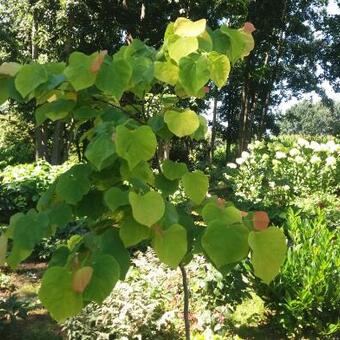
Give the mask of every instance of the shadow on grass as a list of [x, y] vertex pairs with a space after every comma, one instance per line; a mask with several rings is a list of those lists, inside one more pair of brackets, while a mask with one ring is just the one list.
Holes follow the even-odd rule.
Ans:
[[10, 321], [0, 321], [0, 328], [1, 340], [57, 340], [63, 340], [59, 327], [47, 314], [33, 314], [24, 319], [17, 319]]

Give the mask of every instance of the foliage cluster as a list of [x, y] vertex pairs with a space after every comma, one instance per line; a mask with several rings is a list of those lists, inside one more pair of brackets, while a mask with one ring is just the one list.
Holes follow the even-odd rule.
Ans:
[[8, 166], [0, 172], [0, 212], [1, 218], [0, 223], [8, 223], [10, 216], [21, 211], [26, 211], [35, 207], [41, 194], [47, 190], [50, 185], [56, 178], [60, 174], [71, 166], [68, 162], [61, 166], [51, 166], [48, 162], [40, 161], [36, 163], [23, 164]]
[[284, 134], [296, 134], [311, 135], [315, 136], [319, 135], [328, 135], [339, 136], [340, 132], [340, 103], [338, 102], [333, 105], [326, 106], [321, 102], [313, 103], [310, 101], [305, 100], [293, 106], [279, 118], [279, 122], [280, 132]]
[[33, 124], [24, 120], [20, 115], [13, 112], [9, 113], [3, 114], [0, 113], [0, 170], [4, 168], [8, 165], [12, 165], [20, 163], [26, 163], [34, 161], [34, 144], [32, 136], [33, 130]]
[[338, 314], [340, 302], [340, 288], [338, 283], [340, 279], [340, 248], [339, 229], [330, 229], [323, 213], [320, 210], [314, 219], [303, 218], [289, 209], [287, 216], [286, 225], [290, 246], [288, 250], [287, 259], [282, 269], [280, 277], [275, 280], [269, 289], [266, 289], [268, 303], [277, 313], [275, 317], [287, 335], [301, 336], [302, 332], [312, 332], [323, 336], [339, 334], [340, 330], [339, 316]]

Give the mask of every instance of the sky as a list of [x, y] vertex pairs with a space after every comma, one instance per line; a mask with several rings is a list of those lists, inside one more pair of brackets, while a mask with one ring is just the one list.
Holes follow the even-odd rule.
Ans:
[[[278, 108], [282, 111], [284, 112], [291, 107], [301, 100], [306, 99], [310, 99], [314, 102], [320, 101], [320, 97], [314, 92], [310, 92], [303, 95], [299, 98], [294, 97], [286, 101], [284, 101], [280, 104]], [[330, 82], [324, 82], [323, 81], [322, 86], [324, 88], [327, 95], [329, 97], [335, 101], [340, 101], [340, 93], [338, 92], [334, 92], [333, 88], [332, 87], [329, 83]], [[333, 15], [340, 14], [340, 8], [337, 4], [335, 0], [331, 0], [328, 6], [328, 10], [329, 14]]]

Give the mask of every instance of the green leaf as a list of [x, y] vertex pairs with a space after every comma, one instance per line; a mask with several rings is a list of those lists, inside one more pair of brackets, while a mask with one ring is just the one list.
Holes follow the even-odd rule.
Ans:
[[70, 252], [69, 248], [65, 246], [59, 246], [54, 252], [50, 261], [49, 262], [48, 267], [58, 266], [61, 267], [65, 266], [67, 262]]
[[125, 247], [130, 247], [136, 245], [142, 241], [149, 238], [151, 234], [151, 232], [150, 228], [136, 222], [132, 217], [129, 216], [123, 220], [123, 222], [120, 227], [119, 231], [119, 235], [123, 242]]
[[115, 212], [119, 207], [129, 205], [128, 192], [116, 187], [114, 187], [105, 192], [104, 199], [104, 200], [106, 204], [111, 210], [111, 211]]
[[211, 202], [206, 204], [202, 210], [202, 216], [205, 222], [209, 224], [211, 222], [215, 220], [219, 220], [229, 225], [236, 223], [242, 223], [242, 218], [240, 210], [239, 210], [233, 206], [229, 206], [225, 208], [223, 204], [223, 206], [217, 206], [219, 205], [213, 202]]
[[65, 118], [72, 110], [75, 106], [76, 102], [72, 100], [71, 100], [60, 99], [53, 102], [44, 104], [37, 109], [35, 113], [37, 122], [38, 124], [42, 123], [47, 117], [53, 121], [59, 120]]
[[221, 32], [226, 35], [229, 39], [227, 54], [231, 62], [234, 63], [239, 59], [241, 59], [249, 55], [251, 51], [254, 47], [254, 40], [251, 34], [246, 32], [241, 29], [233, 29], [223, 25], [220, 29]]
[[100, 237], [100, 242], [99, 246], [103, 253], [113, 256], [119, 265], [120, 269], [120, 280], [124, 280], [125, 277], [130, 265], [130, 256], [123, 243], [119, 236], [119, 228], [112, 228], [105, 231]]
[[168, 44], [168, 51], [170, 58], [174, 60], [177, 64], [179, 63], [181, 59], [187, 56], [196, 51], [197, 51], [198, 47], [198, 42], [197, 38], [193, 37], [186, 37], [184, 38], [178, 38], [170, 44]]
[[178, 17], [174, 24], [174, 33], [179, 36], [184, 37], [196, 37], [200, 35], [205, 32], [206, 26], [206, 19], [201, 19], [197, 21], [194, 22], [188, 19], [183, 17]]
[[52, 207], [48, 213], [48, 217], [50, 222], [51, 227], [55, 229], [58, 228], [64, 228], [72, 219], [72, 210], [70, 206], [64, 203], [58, 203]]
[[116, 148], [118, 155], [125, 159], [128, 163], [131, 170], [141, 161], [148, 161], [153, 157], [156, 150], [157, 145], [157, 141], [155, 135], [152, 130], [149, 126], [142, 126], [134, 130], [130, 130], [124, 126], [122, 125], [117, 127], [115, 136]]
[[198, 116], [195, 112], [189, 109], [184, 110], [186, 111], [181, 112], [172, 110], [166, 111], [164, 115], [164, 119], [170, 131], [176, 135], [177, 137], [181, 137], [188, 136], [195, 132], [198, 128], [200, 123]]
[[114, 154], [115, 156], [115, 146], [110, 135], [105, 133], [101, 133], [93, 139], [91, 141], [86, 150], [85, 155], [88, 160], [98, 169], [96, 170], [101, 170], [107, 166], [112, 164], [115, 159]]
[[0, 105], [2, 105], [8, 99], [10, 94], [9, 93], [8, 79], [5, 78], [1, 79], [0, 77]]
[[88, 120], [92, 118], [95, 118], [103, 114], [103, 111], [95, 109], [91, 107], [87, 106], [82, 106], [73, 111], [73, 115], [76, 120], [84, 121]]
[[198, 205], [199, 204], [203, 201], [206, 196], [208, 190], [209, 182], [208, 177], [201, 171], [198, 170], [193, 172], [185, 174], [182, 179], [182, 183], [184, 188], [185, 193], [194, 203]]
[[74, 166], [63, 174], [59, 176], [57, 180], [56, 191], [57, 195], [63, 199], [67, 203], [71, 204], [75, 204], [81, 200], [84, 195], [88, 192], [90, 188], [90, 184], [89, 177], [91, 170], [87, 165], [82, 164]]
[[204, 51], [208, 52], [212, 51], [213, 46], [213, 42], [211, 37], [209, 33], [206, 31], [201, 34], [201, 35], [197, 37], [198, 39], [199, 45], [199, 49]]
[[163, 195], [167, 196], [171, 195], [178, 189], [179, 181], [177, 180], [170, 180], [161, 174], [157, 174], [155, 178], [155, 183], [158, 189], [159, 188], [160, 189]]
[[228, 225], [223, 221], [215, 220], [209, 224], [201, 240], [202, 246], [208, 256], [218, 269], [226, 265], [241, 261], [243, 259], [249, 254], [248, 238], [249, 230], [241, 224]]
[[142, 161], [136, 165], [131, 171], [126, 161], [121, 164], [120, 171], [121, 175], [123, 179], [132, 182], [135, 180], [142, 181], [143, 183], [147, 183], [153, 185], [154, 183], [154, 175], [152, 170], [148, 162], [144, 161]]
[[114, 58], [112, 62], [103, 64], [98, 74], [96, 82], [96, 86], [102, 91], [108, 94], [113, 96], [117, 102], [120, 100], [123, 94], [128, 88], [131, 80], [132, 74], [132, 68], [128, 62], [122, 59]]
[[165, 206], [164, 201], [162, 197], [158, 192], [151, 191], [143, 195], [139, 195], [133, 192], [129, 192], [129, 200], [132, 207], [133, 216], [135, 220], [139, 223], [150, 227], [160, 220], [164, 214], [165, 210]]
[[39, 292], [39, 299], [49, 312], [54, 319], [61, 323], [65, 321], [69, 317], [74, 316], [80, 312], [83, 306], [81, 294], [75, 293], [72, 288], [72, 273], [67, 271], [66, 268], [55, 266], [46, 270], [42, 279], [42, 283]]
[[179, 69], [177, 65], [173, 64], [170, 60], [165, 62], [155, 62], [154, 69], [155, 74], [155, 78], [163, 82], [171, 85], [175, 85], [177, 82], [179, 73]]
[[198, 116], [200, 124], [198, 128], [191, 136], [191, 138], [197, 141], [204, 140], [208, 131], [208, 127], [207, 120], [202, 116], [200, 115]]
[[187, 234], [185, 228], [178, 224], [171, 225], [171, 227], [164, 231], [159, 227], [155, 229], [154, 237], [152, 241], [152, 246], [161, 261], [167, 265], [173, 268], [177, 267], [180, 263], [184, 257], [187, 252]]
[[84, 300], [89, 301], [94, 301], [101, 305], [104, 300], [111, 292], [115, 285], [119, 279], [120, 275], [120, 269], [119, 265], [116, 260], [112, 256], [108, 255], [101, 255], [103, 254], [94, 256], [93, 260], [91, 265], [93, 269], [92, 277], [90, 282], [87, 286], [84, 292]]
[[34, 248], [34, 247], [43, 237], [47, 236], [48, 230], [49, 221], [48, 217], [46, 213], [37, 213], [32, 210], [25, 214], [20, 213], [13, 216], [10, 221], [10, 228], [12, 232], [11, 238], [13, 239], [13, 245], [12, 250], [9, 256], [7, 261], [10, 266], [14, 268], [22, 261], [28, 257]]
[[184, 89], [188, 95], [193, 96], [198, 96], [203, 88], [210, 79], [210, 64], [208, 58], [203, 55], [195, 54], [181, 59], [180, 63], [179, 80]]
[[227, 56], [214, 51], [209, 53], [208, 57], [210, 61], [210, 76], [211, 80], [213, 80], [217, 86], [219, 88], [223, 87], [226, 83], [231, 69], [230, 62]]
[[40, 85], [48, 80], [48, 75], [46, 70], [44, 66], [39, 64], [28, 64], [30, 65], [25, 65], [21, 67], [15, 79], [15, 86], [19, 93], [24, 97], [25, 97], [34, 90]]
[[8, 237], [4, 234], [6, 233], [2, 233], [0, 237], [0, 266], [3, 266], [7, 253]]
[[165, 177], [169, 179], [170, 180], [180, 179], [184, 174], [188, 172], [188, 169], [186, 164], [181, 162], [176, 162], [169, 160], [164, 160], [162, 164], [162, 171]]
[[97, 220], [99, 218], [105, 213], [107, 212], [107, 208], [106, 207], [103, 203], [103, 193], [100, 191], [93, 189], [86, 194], [78, 204], [76, 207], [75, 212], [78, 217], [86, 217], [93, 220]]
[[228, 53], [230, 46], [230, 40], [226, 34], [222, 33], [220, 29], [216, 29], [216, 30], [212, 32], [211, 37], [212, 35], [213, 45], [213, 50], [219, 53], [227, 55], [226, 54]]
[[165, 212], [160, 222], [159, 223], [163, 228], [164, 229], [168, 229], [171, 225], [179, 223], [179, 216], [176, 207], [171, 203], [167, 201], [166, 200], [165, 208]]
[[254, 268], [254, 274], [264, 282], [268, 284], [279, 274], [280, 268], [284, 262], [287, 248], [285, 236], [281, 229], [274, 227], [269, 228], [258, 232], [250, 232], [249, 237], [249, 245], [252, 251], [251, 262]]
[[130, 87], [132, 88], [141, 85], [141, 89], [145, 90], [149, 88], [149, 84], [151, 84], [153, 80], [154, 74], [154, 66], [153, 62], [150, 58], [140, 57], [136, 57], [134, 58], [129, 58], [128, 60], [130, 64], [132, 67], [132, 75], [130, 83]]
[[73, 52], [69, 59], [69, 64], [64, 71], [65, 75], [75, 90], [78, 91], [92, 86], [95, 82], [97, 74], [96, 72], [91, 71], [91, 66], [98, 54], [99, 53], [93, 53], [92, 55], [88, 56], [83, 53], [79, 52]]
[[225, 221], [225, 210], [224, 206], [219, 206], [214, 202], [209, 202], [203, 207], [202, 211], [202, 215], [204, 222], [208, 224], [213, 221], [216, 220], [222, 220], [226, 222], [227, 224], [227, 221]]

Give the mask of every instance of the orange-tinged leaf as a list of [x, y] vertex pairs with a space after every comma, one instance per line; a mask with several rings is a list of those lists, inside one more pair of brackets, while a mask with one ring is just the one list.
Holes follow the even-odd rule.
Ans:
[[263, 211], [258, 211], [253, 213], [253, 223], [254, 229], [259, 230], [263, 230], [267, 228], [270, 222], [269, 218], [267, 213]]
[[248, 212], [244, 211], [240, 211], [242, 217], [246, 217], [248, 214]]
[[98, 55], [96, 56], [91, 65], [91, 67], [90, 69], [92, 73], [97, 73], [100, 69], [101, 66], [104, 61], [105, 57], [107, 54], [107, 50], [103, 50], [105, 51], [100, 51]]
[[89, 283], [92, 277], [93, 272], [93, 268], [89, 266], [86, 266], [81, 268], [74, 273], [72, 284], [73, 290], [78, 293], [82, 293], [85, 289]]

